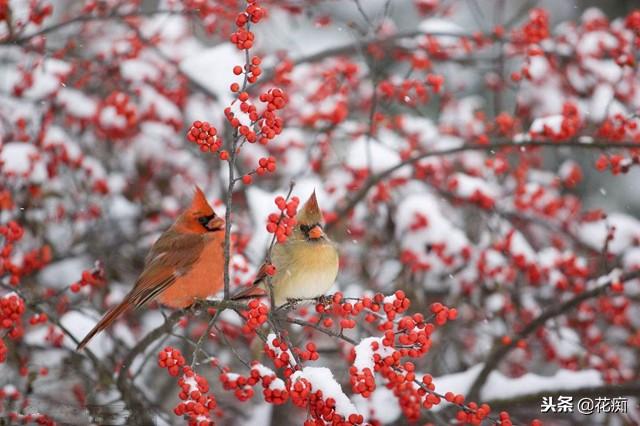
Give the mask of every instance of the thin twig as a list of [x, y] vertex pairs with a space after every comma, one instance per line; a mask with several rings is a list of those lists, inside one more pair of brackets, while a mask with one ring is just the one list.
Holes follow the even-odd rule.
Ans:
[[[614, 278], [608, 278], [607, 283], [597, 283], [597, 287], [579, 294], [572, 298], [564, 302], [549, 307], [528, 324], [516, 335], [511, 340], [510, 344], [504, 344], [501, 342], [496, 343], [486, 360], [482, 369], [472, 385], [468, 394], [469, 399], [477, 399], [491, 372], [498, 366], [501, 361], [512, 349], [516, 347], [519, 341], [525, 339], [539, 328], [545, 324], [548, 320], [569, 312], [586, 300], [597, 297], [606, 293], [614, 281]], [[640, 277], [640, 270], [626, 273], [619, 278], [620, 282], [623, 282]]]
[[[553, 147], [557, 148], [570, 147], [585, 149], [604, 149], [633, 148], [640, 149], [640, 143], [634, 142], [613, 142], [595, 141], [591, 143], [582, 143], [578, 137], [567, 141], [559, 142], [547, 140], [541, 141], [528, 141], [518, 142], [502, 140], [488, 144], [465, 144], [458, 147], [440, 150], [426, 152], [413, 157], [399, 163], [369, 178], [357, 192], [347, 200], [343, 207], [339, 208], [336, 212], [337, 218], [344, 218], [368, 193], [374, 186], [400, 169], [406, 166], [412, 165], [426, 158], [433, 157], [445, 156], [468, 151], [489, 151], [498, 150], [506, 148], [516, 148], [523, 150], [528, 148], [545, 147]], [[328, 229], [335, 225], [336, 221], [326, 225]]]
[[0, 41], [0, 45], [12, 44], [17, 45], [23, 44], [36, 37], [43, 36], [50, 33], [55, 32], [73, 24], [93, 21], [124, 20], [129, 18], [144, 17], [159, 15], [195, 15], [198, 11], [184, 10], [173, 10], [159, 9], [154, 11], [139, 11], [127, 13], [112, 13], [104, 15], [92, 15], [86, 14], [73, 17], [44, 28], [35, 32], [15, 38], [11, 37]]

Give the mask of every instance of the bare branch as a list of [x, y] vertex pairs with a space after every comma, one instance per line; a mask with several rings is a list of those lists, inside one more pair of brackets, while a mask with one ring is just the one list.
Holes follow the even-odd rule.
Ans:
[[[511, 340], [510, 344], [503, 344], [501, 341], [495, 344], [486, 361], [483, 368], [472, 385], [468, 395], [468, 399], [477, 399], [480, 394], [482, 388], [491, 373], [499, 364], [504, 357], [517, 345], [518, 341], [525, 339], [550, 319], [566, 314], [578, 306], [585, 301], [597, 297], [606, 293], [615, 280], [609, 277], [607, 282], [602, 284], [598, 282], [598, 286], [590, 290], [584, 292], [564, 302], [549, 307], [528, 324], [515, 336]], [[621, 275], [619, 281], [623, 282], [640, 277], [640, 270]]]

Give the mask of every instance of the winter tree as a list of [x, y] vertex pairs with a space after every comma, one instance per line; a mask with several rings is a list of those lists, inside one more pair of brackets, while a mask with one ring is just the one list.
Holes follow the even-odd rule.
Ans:
[[[191, 424], [195, 425], [454, 424], [640, 424], [640, 204], [637, 185], [640, 160], [640, 9], [631, 1], [600, 2], [605, 10], [581, 7], [583, 2], [400, 0], [0, 0], [0, 424]], [[168, 309], [154, 302], [128, 312], [78, 352], [75, 347], [106, 311], [121, 302], [143, 269], [148, 249], [186, 207], [197, 184], [225, 221], [223, 290], [184, 309]], [[262, 263], [268, 277], [277, 272], [270, 259], [274, 247], [290, 239], [301, 205], [315, 189], [328, 236], [337, 244], [340, 259], [338, 279], [324, 297], [272, 305], [271, 285], [262, 297], [232, 299], [251, 286]]]

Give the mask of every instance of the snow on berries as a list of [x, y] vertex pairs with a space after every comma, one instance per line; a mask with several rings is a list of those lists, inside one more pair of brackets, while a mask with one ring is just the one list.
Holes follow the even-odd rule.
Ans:
[[18, 294], [12, 292], [0, 297], [0, 330], [4, 330], [8, 337], [14, 340], [20, 339], [24, 332], [22, 320], [23, 315], [26, 309], [24, 301]]

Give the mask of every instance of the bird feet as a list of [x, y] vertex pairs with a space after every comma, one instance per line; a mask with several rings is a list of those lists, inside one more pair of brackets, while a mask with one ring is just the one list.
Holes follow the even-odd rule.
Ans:
[[316, 303], [318, 304], [327, 305], [331, 304], [333, 300], [333, 296], [329, 295], [322, 295], [316, 298]]
[[287, 298], [287, 302], [279, 307], [278, 309], [283, 309], [281, 310], [287, 311], [296, 309], [299, 304], [301, 303], [301, 299], [291, 298]]

